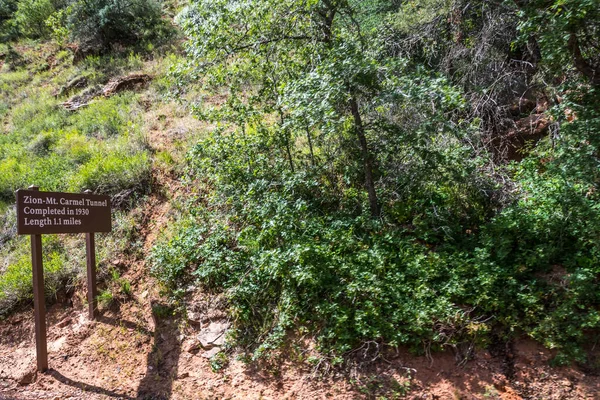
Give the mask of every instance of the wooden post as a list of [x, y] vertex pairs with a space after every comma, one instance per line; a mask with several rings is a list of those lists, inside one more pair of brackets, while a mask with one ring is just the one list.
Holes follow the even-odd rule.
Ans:
[[[42, 252], [42, 239], [40, 234], [31, 235], [32, 259], [33, 291], [34, 299], [34, 311], [35, 327], [36, 345], [37, 367], [38, 371], [42, 372], [48, 369], [48, 359], [47, 348], [45, 312], [45, 297]], [[39, 187], [30, 186], [29, 190], [39, 191]]]
[[[86, 237], [86, 249], [87, 271], [87, 285], [88, 295], [89, 317], [92, 321], [98, 316], [97, 299], [96, 266], [95, 245], [95, 233], [93, 232], [85, 233]], [[87, 190], [83, 193], [91, 194], [91, 190]]]

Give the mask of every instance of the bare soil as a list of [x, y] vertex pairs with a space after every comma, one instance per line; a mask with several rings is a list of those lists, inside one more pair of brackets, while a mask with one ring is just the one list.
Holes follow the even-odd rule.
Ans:
[[[476, 351], [473, 359], [459, 367], [452, 352], [434, 353], [431, 358], [413, 355], [407, 351], [400, 350], [357, 371], [323, 375], [321, 370], [315, 375], [312, 366], [281, 357], [284, 361], [261, 368], [234, 360], [221, 370], [214, 373], [204, 350], [198, 347], [196, 337], [203, 322], [197, 325], [175, 317], [155, 317], [150, 308], [161, 304], [152, 282], [140, 282], [135, 296], [116, 307], [103, 311], [97, 321], [89, 321], [84, 306], [53, 305], [48, 312], [49, 371], [31, 375], [35, 368], [35, 345], [33, 335], [33, 314], [30, 309], [14, 315], [0, 324], [0, 399], [316, 399], [389, 399], [398, 398], [423, 399], [600, 399], [600, 377], [586, 374], [574, 367], [552, 368], [548, 362], [554, 354], [533, 341], [525, 340], [518, 341], [508, 353], [483, 350]], [[224, 317], [217, 311], [205, 318], [214, 319]]]

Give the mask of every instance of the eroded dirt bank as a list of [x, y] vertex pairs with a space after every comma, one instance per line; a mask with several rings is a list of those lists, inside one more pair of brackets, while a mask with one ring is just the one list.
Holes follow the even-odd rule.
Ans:
[[34, 374], [35, 354], [33, 339], [32, 311], [25, 311], [13, 316], [0, 324], [0, 399], [301, 399], [391, 399], [395, 398], [432, 399], [598, 399], [600, 391], [600, 378], [583, 372], [575, 367], [553, 368], [549, 366], [550, 352], [534, 342], [523, 340], [504, 350], [478, 350], [471, 361], [460, 367], [451, 351], [433, 354], [432, 358], [415, 356], [403, 351], [389, 355], [357, 372], [342, 375], [330, 374], [326, 378], [315, 376], [310, 366], [290, 361], [258, 369], [234, 360], [220, 371], [213, 372], [207, 350], [201, 349], [196, 338], [200, 329], [212, 320], [222, 319], [223, 315], [214, 310], [198, 317], [198, 323], [185, 323], [176, 317], [155, 315], [150, 307], [160, 308], [160, 301], [151, 282], [138, 280], [137, 293], [129, 301], [104, 311], [98, 321], [88, 321], [83, 305], [56, 304], [50, 308], [48, 316], [48, 338], [50, 370], [43, 374]]

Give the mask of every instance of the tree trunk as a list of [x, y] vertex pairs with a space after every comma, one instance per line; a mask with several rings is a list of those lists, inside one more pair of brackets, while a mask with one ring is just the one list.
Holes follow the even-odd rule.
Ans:
[[306, 132], [309, 146], [311, 161], [311, 166], [314, 167], [315, 165], [314, 155], [312, 141], [311, 137], [310, 130], [307, 125], [306, 130]]
[[355, 97], [351, 97], [350, 104], [351, 111], [354, 119], [354, 126], [359, 142], [362, 154], [365, 177], [365, 184], [368, 194], [371, 215], [374, 217], [378, 217], [380, 213], [373, 177], [373, 163], [371, 153], [369, 152], [365, 135], [364, 125], [363, 125], [357, 101]]
[[[291, 150], [290, 140], [290, 136], [288, 131], [287, 129], [283, 129], [283, 133], [282, 131], [284, 143], [290, 165], [291, 173], [295, 173], [293, 158]], [[283, 127], [284, 123], [284, 118], [283, 113], [280, 109], [279, 111], [280, 121], [281, 126]]]
[[594, 85], [600, 85], [600, 70], [594, 69], [587, 61], [584, 57], [581, 52], [577, 35], [574, 33], [570, 33], [568, 43], [568, 48], [573, 58], [574, 64], [577, 70], [582, 74], [591, 80]]

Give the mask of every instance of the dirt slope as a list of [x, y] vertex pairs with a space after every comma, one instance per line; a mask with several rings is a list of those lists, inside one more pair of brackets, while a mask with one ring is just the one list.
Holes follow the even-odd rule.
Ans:
[[574, 368], [552, 369], [549, 365], [550, 352], [529, 341], [516, 343], [511, 354], [492, 354], [481, 349], [464, 367], [457, 366], [454, 356], [449, 352], [433, 355], [433, 359], [412, 356], [407, 352], [390, 355], [390, 359], [379, 361], [354, 374], [315, 379], [310, 368], [288, 361], [276, 367], [255, 369], [236, 360], [219, 372], [213, 372], [209, 361], [195, 343], [198, 328], [183, 324], [176, 318], [153, 318], [150, 307], [158, 301], [151, 286], [145, 281], [138, 287], [144, 291], [118, 309], [105, 310], [98, 321], [89, 322], [83, 306], [54, 305], [48, 312], [50, 370], [44, 374], [28, 375], [34, 368], [35, 356], [33, 339], [32, 312], [28, 311], [15, 315], [0, 325], [0, 399], [274, 399], [352, 399], [356, 398], [389, 399], [405, 397], [416, 399], [600, 399], [600, 378], [587, 375]]

